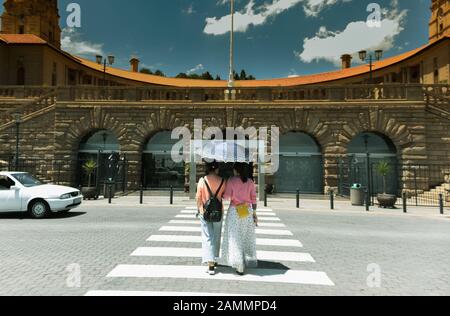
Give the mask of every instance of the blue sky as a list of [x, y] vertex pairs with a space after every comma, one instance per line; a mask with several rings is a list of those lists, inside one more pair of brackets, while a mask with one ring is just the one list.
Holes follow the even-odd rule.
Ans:
[[[315, 73], [339, 68], [339, 56], [343, 53], [355, 54], [358, 50], [383, 48], [387, 57], [424, 45], [428, 39], [429, 0], [236, 0], [236, 69], [244, 68], [259, 79]], [[172, 77], [180, 72], [196, 71], [200, 72], [208, 70], [214, 75], [218, 74], [226, 78], [228, 66], [228, 48], [229, 38], [227, 33], [229, 6], [228, 0], [77, 0], [81, 7], [81, 28], [67, 30], [66, 19], [68, 14], [66, 8], [68, 4], [75, 1], [60, 0], [59, 3], [65, 50], [93, 59], [95, 52], [116, 55], [117, 62], [115, 66], [128, 69], [130, 56], [139, 56], [142, 66], [163, 71]], [[376, 1], [382, 9], [381, 23], [379, 28], [367, 28], [366, 21], [369, 14], [366, 10], [368, 4]]]

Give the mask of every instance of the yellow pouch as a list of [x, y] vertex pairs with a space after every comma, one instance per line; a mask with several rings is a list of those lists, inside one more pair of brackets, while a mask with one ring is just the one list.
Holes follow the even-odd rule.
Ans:
[[249, 208], [248, 204], [242, 204], [237, 206], [236, 205], [236, 209], [238, 213], [239, 218], [243, 219], [249, 216]]

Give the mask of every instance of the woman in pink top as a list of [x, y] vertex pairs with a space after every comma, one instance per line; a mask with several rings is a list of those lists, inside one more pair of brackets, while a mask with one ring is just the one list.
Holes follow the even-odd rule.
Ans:
[[225, 233], [223, 243], [223, 258], [226, 264], [236, 269], [238, 275], [243, 275], [246, 267], [257, 268], [256, 243], [256, 237], [255, 228], [258, 222], [256, 213], [257, 205], [256, 187], [254, 182], [249, 177], [250, 170], [249, 165], [242, 163], [235, 163], [234, 170], [235, 177], [231, 178], [227, 183], [223, 199], [231, 202], [228, 212], [225, 227]]
[[214, 162], [206, 164], [206, 171], [207, 175], [198, 182], [197, 193], [196, 197], [198, 209], [200, 216], [202, 235], [202, 248], [203, 252], [202, 259], [202, 264], [208, 264], [208, 268], [207, 272], [211, 275], [215, 275], [215, 268], [217, 264], [217, 261], [220, 255], [220, 245], [222, 229], [222, 221], [212, 223], [205, 220], [203, 216], [205, 212], [204, 206], [211, 197], [207, 185], [208, 185], [213, 195], [217, 193], [217, 199], [222, 202], [222, 198], [225, 188], [225, 181], [218, 175], [219, 171], [219, 165], [217, 162]]

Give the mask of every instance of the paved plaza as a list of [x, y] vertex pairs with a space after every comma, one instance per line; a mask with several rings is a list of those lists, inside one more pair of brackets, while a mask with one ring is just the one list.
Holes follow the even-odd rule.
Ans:
[[295, 209], [295, 199], [271, 199], [267, 207], [259, 207], [260, 225], [257, 230], [258, 269], [250, 270], [242, 278], [229, 268], [220, 264], [217, 276], [209, 276], [199, 264], [201, 255], [200, 227], [193, 202], [183, 196], [176, 196], [174, 205], [170, 205], [167, 196], [146, 196], [143, 206], [138, 204], [138, 196], [115, 198], [110, 206], [105, 200], [87, 201], [80, 208], [66, 215], [57, 215], [45, 220], [33, 220], [20, 214], [0, 214], [0, 295], [257, 295], [450, 295], [450, 215], [440, 215], [437, 209], [411, 208], [407, 215], [398, 210], [379, 210], [374, 207], [369, 214], [362, 208], [352, 208], [347, 201], [336, 201], [336, 209], [331, 211], [327, 200], [302, 200], [300, 209]]

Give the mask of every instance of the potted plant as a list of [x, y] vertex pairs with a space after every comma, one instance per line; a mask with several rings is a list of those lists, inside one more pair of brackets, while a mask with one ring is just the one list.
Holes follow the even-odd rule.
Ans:
[[98, 197], [97, 192], [97, 188], [94, 186], [93, 188], [91, 185], [92, 176], [95, 171], [97, 168], [97, 163], [93, 160], [91, 159], [84, 163], [82, 167], [83, 169], [86, 173], [88, 177], [88, 186], [86, 187], [82, 187], [81, 190], [84, 197], [84, 199], [89, 199], [87, 200], [93, 199], [97, 199]]
[[387, 194], [387, 176], [391, 173], [392, 169], [392, 168], [389, 162], [385, 161], [382, 161], [377, 164], [376, 169], [378, 173], [382, 176], [383, 182], [383, 193], [377, 195], [377, 199], [381, 208], [394, 208], [397, 200], [397, 195]]

